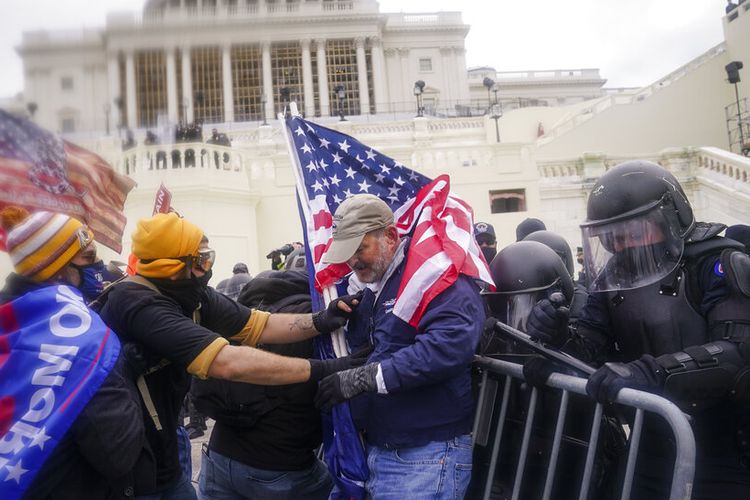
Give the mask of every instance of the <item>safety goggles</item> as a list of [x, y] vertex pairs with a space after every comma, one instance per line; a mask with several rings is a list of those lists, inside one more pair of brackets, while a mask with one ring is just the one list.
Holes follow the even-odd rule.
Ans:
[[211, 249], [207, 249], [202, 251], [199, 251], [197, 257], [192, 256], [193, 264], [203, 271], [207, 272], [211, 270], [215, 262], [216, 256], [215, 250]]

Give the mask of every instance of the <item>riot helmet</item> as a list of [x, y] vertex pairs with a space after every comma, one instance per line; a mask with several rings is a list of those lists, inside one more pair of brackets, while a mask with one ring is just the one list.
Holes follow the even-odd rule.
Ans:
[[570, 275], [573, 276], [575, 271], [574, 266], [572, 252], [570, 246], [564, 238], [556, 233], [546, 230], [540, 230], [529, 234], [522, 241], [536, 241], [544, 244], [552, 249], [562, 260]]
[[654, 283], [669, 275], [679, 264], [684, 248], [684, 239], [694, 226], [695, 219], [688, 200], [677, 179], [669, 172], [655, 163], [641, 160], [625, 162], [614, 167], [601, 176], [594, 186], [590, 194], [587, 207], [587, 220], [581, 225], [584, 250], [584, 267], [590, 284], [589, 289], [593, 292], [634, 289]]
[[490, 264], [490, 271], [496, 286], [496, 292], [482, 292], [492, 313], [496, 318], [517, 329], [525, 331], [528, 317], [534, 305], [542, 299], [549, 298], [552, 293], [562, 292], [568, 305], [573, 298], [573, 285], [571, 276], [560, 257], [549, 247], [537, 241], [521, 241], [509, 245], [499, 252]]

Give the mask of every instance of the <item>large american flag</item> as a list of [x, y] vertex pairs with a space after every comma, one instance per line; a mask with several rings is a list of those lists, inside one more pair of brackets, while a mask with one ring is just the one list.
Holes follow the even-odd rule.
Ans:
[[126, 221], [123, 211], [126, 197], [135, 184], [130, 178], [117, 173], [98, 155], [67, 142], [27, 120], [0, 110], [0, 198], [0, 208], [10, 205], [21, 206], [31, 211], [44, 210], [69, 214], [87, 224], [94, 234], [96, 240], [118, 252], [122, 250], [121, 241]]
[[293, 151], [293, 164], [298, 173], [298, 190], [315, 272], [315, 284], [320, 292], [351, 271], [346, 264], [327, 265], [320, 260], [332, 241], [332, 215], [342, 201], [351, 196], [362, 193], [374, 194], [388, 203], [394, 212], [396, 226], [402, 236], [409, 235], [413, 238], [407, 256], [406, 268], [394, 308], [394, 314], [416, 327], [429, 301], [447, 288], [462, 274], [493, 284], [487, 265], [473, 236], [473, 212], [471, 207], [452, 193], [448, 176], [442, 175], [432, 180], [346, 135], [297, 117], [291, 117], [285, 122]]

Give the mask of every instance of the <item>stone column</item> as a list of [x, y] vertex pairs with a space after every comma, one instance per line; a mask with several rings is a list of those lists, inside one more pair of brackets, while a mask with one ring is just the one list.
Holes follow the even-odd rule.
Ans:
[[124, 96], [120, 96], [120, 77], [118, 53], [110, 53], [107, 61], [108, 77], [108, 99], [106, 104], [110, 110], [109, 116], [110, 124], [110, 130], [116, 130], [121, 124], [121, 120], [120, 111], [116, 102], [118, 98], [124, 103]]
[[401, 102], [398, 107], [401, 112], [412, 110], [411, 101], [413, 101], [414, 105], [413, 107], [416, 108], [416, 102], [413, 98], [413, 94], [412, 90], [414, 86], [414, 80], [412, 80], [413, 73], [409, 69], [409, 49], [405, 48], [399, 48], [398, 51], [401, 68], [401, 76], [402, 86], [401, 84], [402, 97]]
[[310, 39], [301, 39], [302, 55], [303, 84], [304, 96], [304, 110], [305, 116], [309, 118], [313, 116], [315, 112], [314, 99], [314, 91], [310, 49], [311, 41]]
[[466, 50], [462, 47], [456, 47], [454, 50], [454, 63], [456, 66], [456, 73], [458, 77], [457, 99], [462, 100], [469, 100], [469, 88], [468, 77], [465, 54]]
[[370, 37], [371, 49], [371, 56], [373, 68], [373, 79], [375, 106], [376, 113], [383, 113], [388, 111], [387, 107], [389, 100], [386, 82], [386, 71], [382, 43], [379, 37]]
[[276, 116], [274, 112], [274, 101], [273, 86], [271, 66], [271, 42], [262, 42], [262, 78], [263, 92], [266, 97], [266, 115], [268, 120], [275, 120]]
[[445, 94], [441, 99], [452, 106], [457, 103], [455, 93], [453, 89], [456, 73], [452, 58], [453, 48], [444, 46], [439, 49], [441, 57], [440, 67], [439, 70], [442, 75], [442, 87]]
[[358, 76], [360, 103], [360, 114], [370, 114], [370, 109], [369, 90], [367, 72], [365, 49], [365, 37], [357, 37], [355, 40], [356, 53]]
[[181, 49], [181, 63], [183, 98], [183, 102], [178, 105], [183, 106], [185, 115], [183, 118], [187, 124], [194, 122], [193, 92], [192, 83], [191, 60], [191, 48], [186, 46]]
[[136, 93], [136, 86], [134, 60], [134, 54], [132, 50], [129, 50], [126, 54], [126, 99], [127, 119], [128, 121], [127, 126], [132, 129], [137, 127], [138, 123], [136, 114], [137, 110]]
[[330, 110], [328, 80], [326, 53], [326, 39], [316, 39], [315, 42], [317, 50], [317, 65], [318, 77], [319, 93], [321, 116], [330, 116]]
[[168, 47], [165, 52], [166, 56], [167, 84], [167, 96], [168, 116], [170, 123], [177, 123], [179, 115], [179, 107], [177, 89], [177, 81], [175, 55], [175, 47]]
[[234, 122], [234, 116], [233, 84], [231, 62], [231, 44], [226, 43], [222, 48], [222, 69], [223, 91], [224, 113], [224, 122]]

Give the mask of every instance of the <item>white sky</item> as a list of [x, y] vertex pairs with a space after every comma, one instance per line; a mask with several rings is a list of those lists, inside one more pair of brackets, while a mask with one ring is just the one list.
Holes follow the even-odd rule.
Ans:
[[[464, 22], [472, 26], [466, 41], [468, 66], [490, 65], [501, 71], [588, 68], [599, 68], [609, 87], [640, 86], [649, 84], [699, 55], [722, 40], [721, 20], [726, 0], [380, 0], [381, 12], [409, 12], [462, 11]], [[2, 0], [3, 14], [0, 18], [0, 65], [3, 69], [0, 81], [0, 97], [12, 95], [22, 90], [22, 65], [14, 49], [20, 42], [22, 31], [40, 29], [69, 29], [104, 26], [106, 13], [115, 10], [140, 10], [145, 0]]]

